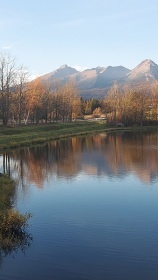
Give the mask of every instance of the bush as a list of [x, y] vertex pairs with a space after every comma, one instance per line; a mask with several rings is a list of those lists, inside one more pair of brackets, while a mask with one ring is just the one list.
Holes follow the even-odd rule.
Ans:
[[6, 237], [13, 237], [22, 235], [25, 231], [25, 230], [28, 225], [28, 221], [31, 216], [29, 213], [24, 215], [20, 214], [19, 212], [12, 209], [8, 211], [3, 215], [2, 214], [0, 221], [1, 219], [1, 224], [0, 233]]
[[16, 252], [20, 249], [24, 252], [26, 248], [30, 246], [32, 240], [32, 236], [28, 233], [26, 229], [28, 225], [28, 221], [31, 216], [31, 214], [27, 213], [23, 215], [21, 214], [17, 211], [12, 208], [13, 206], [14, 199], [15, 195], [15, 182], [12, 180], [6, 175], [1, 174], [0, 179], [0, 262], [1, 264], [1, 259], [8, 254], [12, 252]]
[[10, 210], [4, 214], [0, 217], [0, 225], [1, 223], [0, 232], [0, 259], [13, 252], [17, 253], [19, 249], [24, 252], [26, 248], [30, 247], [32, 239], [32, 237], [26, 230], [27, 225], [28, 227], [28, 220], [31, 216], [31, 214], [24, 214], [26, 215], [19, 214], [19, 212], [14, 210]]

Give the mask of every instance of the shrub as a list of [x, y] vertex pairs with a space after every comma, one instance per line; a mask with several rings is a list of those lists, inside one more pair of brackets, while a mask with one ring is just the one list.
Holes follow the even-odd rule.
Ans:
[[32, 237], [26, 230], [27, 225], [28, 227], [28, 220], [31, 216], [31, 214], [24, 214], [26, 215], [19, 214], [19, 212], [12, 209], [13, 210], [9, 210], [4, 214], [0, 217], [0, 225], [1, 223], [0, 232], [0, 258], [2, 258], [11, 253], [14, 252], [16, 253], [19, 249], [24, 252], [27, 247], [30, 247], [32, 239]]
[[25, 230], [28, 225], [28, 221], [31, 216], [31, 214], [30, 213], [23, 215], [19, 213], [19, 212], [12, 209], [8, 211], [3, 215], [2, 214], [0, 221], [1, 219], [1, 224], [0, 233], [6, 237], [13, 237], [22, 235], [25, 231]]
[[23, 252], [29, 245], [30, 247], [30, 243], [32, 240], [32, 236], [28, 233], [26, 229], [28, 225], [28, 221], [31, 216], [31, 214], [30, 213], [22, 214], [12, 208], [13, 206], [14, 199], [15, 193], [15, 182], [12, 180], [6, 175], [1, 174], [0, 179], [0, 262], [3, 257], [12, 252], [17, 252], [20, 248]]

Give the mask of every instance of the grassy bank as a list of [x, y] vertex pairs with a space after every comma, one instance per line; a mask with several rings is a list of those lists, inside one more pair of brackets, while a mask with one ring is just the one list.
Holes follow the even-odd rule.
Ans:
[[24, 147], [29, 146], [46, 142], [46, 141], [69, 137], [76, 135], [82, 135], [90, 133], [94, 133], [100, 131], [118, 131], [116, 130], [146, 129], [148, 128], [143, 127], [134, 127], [132, 128], [128, 127], [116, 128], [107, 128], [105, 122], [84, 122], [62, 123], [47, 124], [41, 125], [32, 125], [28, 126], [7, 128], [1, 127], [0, 130], [0, 151], [5, 151], [3, 150], [13, 148]]
[[0, 178], [0, 217], [3, 213], [7, 212], [5, 211], [11, 208], [12, 200], [13, 196], [14, 198], [15, 188], [15, 182], [8, 177], [4, 175], [1, 175]]
[[0, 174], [0, 259], [4, 256], [11, 252], [20, 248], [21, 250], [25, 249], [25, 246], [30, 244], [30, 235], [26, 232], [26, 228], [28, 225], [28, 221], [31, 216], [30, 214], [26, 214], [24, 215], [13, 209], [12, 208], [15, 192], [15, 182], [11, 179], [5, 175]]
[[59, 123], [39, 125], [33, 125], [22, 127], [5, 128], [3, 127], [0, 128], [0, 151], [10, 148], [30, 146], [31, 145], [43, 143], [47, 141], [52, 140], [69, 137], [72, 136], [85, 134], [90, 132], [94, 132], [105, 129], [105, 124], [103, 123], [89, 122], [79, 122], [75, 123]]

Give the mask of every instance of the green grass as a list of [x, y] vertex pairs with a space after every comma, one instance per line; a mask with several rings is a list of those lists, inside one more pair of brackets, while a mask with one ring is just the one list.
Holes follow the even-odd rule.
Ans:
[[28, 146], [29, 145], [39, 144], [47, 141], [61, 138], [65, 137], [69, 137], [75, 135], [80, 135], [85, 134], [89, 132], [94, 132], [105, 129], [105, 124], [103, 123], [93, 123], [83, 122], [79, 122], [77, 123], [58, 123], [47, 125], [34, 125], [22, 127], [8, 128], [1, 127], [0, 130], [0, 151], [11, 148]]
[[50, 140], [54, 140], [62, 138], [70, 137], [76, 135], [82, 135], [90, 133], [95, 133], [99, 131], [112, 131], [138, 129], [147, 129], [144, 127], [137, 127], [129, 128], [131, 127], [114, 128], [116, 127], [111, 128], [107, 128], [105, 122], [92, 122], [82, 121], [84, 122], [63, 123], [59, 123], [39, 125], [31, 125], [18, 127], [8, 128], [0, 127], [0, 152], [8, 149], [13, 148], [24, 147], [43, 143]]
[[7, 176], [3, 175], [1, 175], [0, 178], [0, 214], [2, 214], [7, 210], [11, 208], [12, 201], [10, 200], [13, 198], [15, 191], [15, 182]]
[[28, 213], [24, 215], [13, 209], [12, 206], [15, 193], [15, 188], [16, 186], [14, 181], [7, 176], [1, 174], [0, 177], [0, 256], [1, 258], [6, 255], [12, 252], [12, 251], [16, 251], [20, 249], [24, 251], [25, 247], [29, 246], [32, 238], [30, 234], [27, 233], [26, 229], [28, 225], [28, 221], [32, 215]]

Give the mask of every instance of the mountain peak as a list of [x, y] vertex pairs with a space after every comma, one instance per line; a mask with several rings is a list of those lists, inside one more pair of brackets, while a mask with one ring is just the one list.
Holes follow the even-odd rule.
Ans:
[[158, 80], [158, 66], [155, 62], [150, 59], [145, 59], [138, 65], [132, 70], [128, 69], [121, 65], [117, 66], [110, 66], [104, 67], [98, 66], [91, 69], [87, 69], [83, 71], [78, 71], [74, 68], [65, 64], [60, 67], [54, 71], [47, 74], [41, 76], [41, 80], [45, 82], [46, 80], [52, 81], [52, 88], [53, 90], [54, 81], [59, 81], [62, 85], [68, 82], [73, 81], [79, 91], [81, 96], [87, 98], [95, 97], [99, 97], [99, 98], [104, 96], [106, 91], [110, 88], [117, 83], [121, 87], [125, 85], [129, 85], [131, 86], [139, 84], [143, 84], [147, 82], [152, 83]]
[[69, 68], [67, 64], [64, 64], [58, 69], [62, 69]]
[[130, 80], [134, 80], [145, 81], [154, 80], [158, 78], [158, 65], [150, 59], [147, 59], [143, 61], [131, 71], [128, 75], [128, 79]]
[[156, 65], [151, 59], [147, 59], [143, 61], [138, 65], [145, 65], [148, 66], [146, 65], [151, 66], [155, 66]]

